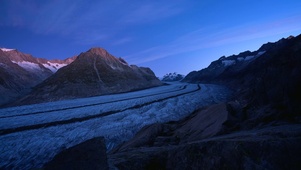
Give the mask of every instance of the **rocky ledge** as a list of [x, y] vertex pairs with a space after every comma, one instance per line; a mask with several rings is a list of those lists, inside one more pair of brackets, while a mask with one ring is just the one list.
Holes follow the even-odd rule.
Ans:
[[[244, 130], [244, 125], [237, 125], [232, 126], [235, 119], [237, 118], [233, 111], [233, 102], [214, 105], [201, 109], [185, 119], [178, 122], [172, 122], [164, 124], [154, 124], [144, 128], [131, 140], [123, 144], [109, 153], [109, 160], [117, 169], [297, 169], [301, 167], [301, 160], [300, 156], [301, 150], [301, 124], [281, 123], [277, 122], [250, 130]], [[241, 126], [241, 130], [237, 131], [233, 126], [237, 128]]]

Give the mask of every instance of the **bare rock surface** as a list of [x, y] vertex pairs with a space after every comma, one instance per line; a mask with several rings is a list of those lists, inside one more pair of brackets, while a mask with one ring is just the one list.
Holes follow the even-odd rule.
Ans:
[[104, 170], [109, 169], [108, 162], [107, 164], [107, 159], [105, 141], [103, 137], [97, 137], [99, 138], [94, 138], [74, 146], [65, 150], [64, 150], [55, 156], [51, 161], [47, 163], [44, 167], [45, 170], [64, 170], [69, 169], [78, 170], [82, 169], [91, 170]]
[[[120, 169], [299, 169], [301, 166], [300, 159], [301, 149], [301, 128], [300, 124], [291, 124], [287, 125], [281, 125], [250, 130], [221, 135], [217, 135], [207, 138], [200, 139], [191, 138], [196, 135], [187, 131], [185, 136], [176, 138], [169, 135], [181, 129], [181, 127], [175, 129], [166, 133], [162, 132], [158, 134], [152, 145], [148, 141], [143, 144], [133, 145], [124, 144], [122, 148], [109, 154], [109, 161]], [[155, 143], [156, 139], [162, 139], [162, 136], [166, 138], [165, 142]], [[135, 138], [128, 143], [134, 143]], [[187, 121], [193, 121], [193, 118]], [[142, 130], [138, 136], [141, 136]]]

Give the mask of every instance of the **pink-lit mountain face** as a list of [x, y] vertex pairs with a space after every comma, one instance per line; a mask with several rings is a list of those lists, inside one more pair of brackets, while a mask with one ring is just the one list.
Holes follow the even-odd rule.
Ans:
[[136, 90], [162, 85], [162, 81], [158, 80], [152, 70], [148, 68], [138, 67], [134, 65], [130, 65], [121, 58], [117, 58], [110, 54], [105, 50], [101, 48], [92, 48], [86, 52], [82, 53], [70, 64], [62, 68], [55, 73], [40, 84], [36, 86], [32, 92], [22, 99], [16, 102], [16, 104], [27, 104], [66, 99], [70, 99], [82, 97], [87, 97], [106, 94], [126, 92]]
[[29, 92], [31, 88], [40, 83], [47, 78], [53, 74], [59, 69], [73, 62], [76, 57], [69, 58], [65, 60], [49, 60], [40, 58], [36, 58], [29, 54], [25, 54], [17, 50], [13, 49], [0, 48], [0, 90], [1, 94], [0, 105], [14, 100], [19, 97]]

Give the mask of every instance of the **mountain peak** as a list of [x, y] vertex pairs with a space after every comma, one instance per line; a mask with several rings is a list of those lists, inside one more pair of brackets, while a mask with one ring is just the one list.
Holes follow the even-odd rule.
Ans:
[[[161, 81], [158, 80], [153, 72], [149, 68], [145, 68], [130, 66], [121, 58], [117, 58], [112, 55], [102, 48], [91, 48], [91, 49], [79, 55], [72, 64], [66, 65], [65, 68], [58, 71], [52, 76], [41, 83], [26, 97], [17, 102], [18, 104], [37, 103], [47, 101], [51, 101], [74, 98], [108, 94], [124, 92], [146, 88], [162, 85]], [[89, 89], [87, 90], [80, 90], [82, 89]]]
[[91, 53], [104, 56], [108, 54], [108, 53], [104, 48], [98, 47], [94, 47], [90, 49], [86, 52], [91, 52]]
[[[107, 64], [112, 66], [112, 67], [116, 67], [117, 64], [118, 66], [118, 63], [123, 65], [127, 65], [128, 67], [128, 63], [123, 59], [119, 57], [119, 58], [116, 57], [111, 54], [106, 50], [103, 48], [98, 47], [94, 47], [85, 52], [80, 55], [79, 54], [79, 59], [86, 61], [91, 61], [89, 60], [98, 58], [106, 62]], [[92, 60], [95, 61], [97, 60]], [[113, 66], [111, 65], [115, 65]]]

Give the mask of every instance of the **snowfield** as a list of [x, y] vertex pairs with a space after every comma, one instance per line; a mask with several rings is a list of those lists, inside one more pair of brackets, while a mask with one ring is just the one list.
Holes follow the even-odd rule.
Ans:
[[26, 61], [19, 62], [15, 61], [11, 61], [16, 64], [17, 64], [21, 67], [28, 71], [36, 71], [34, 70], [38, 71], [41, 70], [40, 66], [38, 64]]
[[54, 73], [59, 69], [67, 65], [68, 64], [64, 64], [54, 63], [48, 61], [46, 64], [41, 64], [46, 68], [47, 68], [53, 72]]
[[39, 168], [49, 161], [60, 151], [92, 138], [100, 136], [104, 136], [108, 150], [136, 135], [134, 134], [143, 127], [152, 123], [173, 121], [181, 119], [201, 107], [211, 104], [226, 100], [230, 94], [229, 90], [224, 87], [215, 85], [204, 85], [177, 83], [173, 84], [134, 92], [63, 101], [0, 109], [0, 168], [9, 169], [26, 169]]

